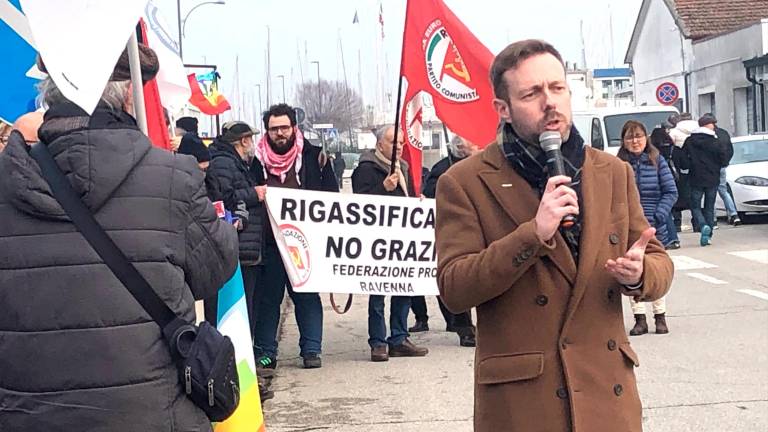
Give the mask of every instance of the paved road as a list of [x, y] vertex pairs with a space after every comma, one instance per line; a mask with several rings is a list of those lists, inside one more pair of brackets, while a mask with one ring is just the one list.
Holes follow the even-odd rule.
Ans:
[[[651, 432], [741, 432], [768, 431], [768, 225], [759, 224], [716, 230], [712, 247], [698, 247], [698, 237], [692, 233], [682, 234], [683, 248], [673, 253], [677, 268], [673, 289], [668, 297], [669, 335], [650, 334], [630, 339], [642, 362], [636, 373], [644, 406], [644, 428]], [[296, 328], [291, 306], [283, 327], [279, 373], [273, 385], [277, 397], [265, 405], [268, 430], [272, 432], [323, 430], [344, 432], [417, 431], [472, 431], [473, 350], [459, 347], [457, 337], [444, 331], [444, 324], [433, 298], [430, 306], [432, 331], [415, 335], [414, 340], [429, 347], [429, 357], [416, 359], [393, 359], [386, 363], [369, 363], [366, 327], [366, 297], [359, 296], [349, 314], [341, 317], [326, 309], [324, 367], [319, 370], [299, 369]], [[629, 329], [633, 321], [627, 302], [625, 306], [626, 325]]]

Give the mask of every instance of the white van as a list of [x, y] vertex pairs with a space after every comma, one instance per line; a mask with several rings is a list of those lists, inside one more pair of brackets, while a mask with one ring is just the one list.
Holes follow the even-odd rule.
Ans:
[[646, 127], [648, 134], [655, 128], [660, 126], [671, 114], [679, 112], [675, 107], [661, 106], [641, 106], [639, 107], [609, 108], [596, 108], [586, 111], [577, 111], [573, 113], [573, 123], [587, 144], [593, 147], [607, 152], [616, 155], [622, 144], [621, 133], [624, 124], [629, 120], [635, 120], [643, 123]]

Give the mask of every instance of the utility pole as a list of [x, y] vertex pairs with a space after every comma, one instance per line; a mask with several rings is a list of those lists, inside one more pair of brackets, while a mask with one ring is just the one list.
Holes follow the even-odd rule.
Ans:
[[587, 64], [585, 46], [584, 31], [583, 26], [584, 22], [582, 19], [580, 22], [580, 35], [582, 48], [581, 52], [582, 62], [582, 68], [587, 71]]
[[183, 58], [182, 39], [183, 35], [182, 34], [182, 29], [181, 6], [181, 0], [177, 0], [177, 10], [178, 32], [178, 40], [179, 56], [183, 64]]
[[[318, 119], [315, 121], [319, 121], [322, 114], [322, 93], [320, 75], [320, 70], [319, 61], [313, 61], [312, 63], [316, 65], [317, 69], [317, 75], [318, 97]], [[321, 129], [320, 136], [323, 149], [325, 152], [325, 146], [324, 133]]]
[[281, 75], [283, 74], [279, 75], [276, 75], [278, 76], [276, 77], [281, 79], [282, 87], [282, 102], [285, 103], [286, 103], [285, 89], [285, 75]]
[[267, 105], [272, 106], [271, 91], [271, 47], [270, 32], [270, 28], [271, 27], [267, 26], [267, 83], [266, 87], [267, 89], [266, 93], [267, 101]]
[[261, 84], [256, 84], [257, 89], [258, 89], [259, 109], [259, 116], [261, 116], [263, 112], [262, 101]]

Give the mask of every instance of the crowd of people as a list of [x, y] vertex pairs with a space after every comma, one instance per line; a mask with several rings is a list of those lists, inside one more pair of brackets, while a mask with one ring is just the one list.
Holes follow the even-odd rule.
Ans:
[[[279, 360], [278, 330], [285, 291], [293, 301], [303, 368], [322, 368], [323, 308], [319, 294], [295, 292], [291, 286], [263, 203], [269, 188], [340, 192], [345, 165], [342, 153], [330, 155], [304, 137], [293, 107], [283, 103], [268, 107], [261, 120], [264, 133], [245, 121], [227, 121], [209, 147], [201, 139], [195, 117], [176, 120], [172, 153], [155, 148], [135, 126], [124, 52], [95, 112], [90, 116], [64, 97], [50, 78], [39, 87], [47, 112], [24, 115], [13, 125], [0, 128], [0, 171], [5, 173], [0, 192], [0, 217], [9, 222], [0, 231], [3, 247], [0, 304], [6, 313], [0, 343], [6, 365], [0, 397], [14, 405], [84, 406], [89, 410], [16, 410], [5, 423], [20, 430], [36, 430], [78, 418], [78, 423], [118, 424], [123, 414], [153, 430], [170, 416], [176, 424], [205, 425], [207, 420], [184, 395], [157, 327], [85, 243], [56, 202], [27, 149], [38, 141], [47, 146], [97, 219], [178, 316], [193, 319], [195, 299], [204, 300], [206, 321], [217, 324], [217, 289], [241, 266], [261, 400], [275, 396], [269, 386]], [[497, 415], [501, 403], [549, 398], [550, 405], [573, 398], [574, 384], [600, 401], [604, 386], [620, 397], [625, 385], [631, 396], [617, 408], [633, 412], [638, 400], [631, 365], [638, 363], [622, 329], [620, 293], [629, 297], [636, 322], [629, 335], [648, 333], [644, 302], [652, 302], [656, 333], [668, 333], [665, 298], [673, 270], [665, 249], [680, 249], [681, 211], [690, 210], [700, 246], [710, 245], [715, 227], [714, 198], [720, 192], [733, 225], [741, 224], [725, 182], [725, 169], [734, 151], [729, 137], [710, 113], [694, 121], [690, 114], [674, 115], [649, 133], [643, 122], [627, 121], [621, 133], [623, 145], [616, 158], [585, 146], [570, 117], [570, 102], [559, 52], [540, 40], [513, 43], [496, 58], [491, 72], [500, 124], [497, 145], [486, 151], [458, 135], [451, 140], [446, 157], [431, 168], [420, 191], [415, 190], [408, 163], [401, 159], [404, 133], [387, 124], [376, 129], [376, 149], [363, 151], [351, 177], [353, 193], [437, 199], [438, 303], [448, 331], [457, 333], [460, 346], [478, 348], [475, 425], [481, 430], [495, 430], [511, 423], [522, 425], [528, 420]], [[390, 296], [389, 336], [382, 295], [368, 298], [368, 343], [372, 362], [386, 362], [392, 357], [424, 357], [429, 350], [412, 342], [409, 334], [430, 330], [425, 298]], [[568, 176], [547, 176], [545, 155], [535, 144], [542, 129], [561, 132]], [[157, 58], [149, 48], [141, 47], [143, 79], [157, 74]], [[523, 392], [508, 387], [500, 394], [492, 385], [542, 376]], [[591, 347], [589, 358], [563, 356], [576, 342]], [[219, 202], [236, 217], [233, 225], [216, 217], [212, 203]], [[596, 368], [621, 370], [598, 390], [587, 382], [602, 382]], [[574, 312], [570, 293], [584, 297], [587, 309]], [[569, 416], [551, 417], [552, 430], [562, 430]], [[583, 259], [590, 265], [600, 256], [606, 259], [576, 276]], [[33, 288], [28, 295], [14, 296], [9, 292], [20, 285]], [[566, 214], [575, 217], [574, 227], [565, 228], [559, 223]], [[606, 241], [595, 237], [597, 223], [608, 229]], [[471, 312], [486, 316], [478, 334]], [[43, 240], [48, 247], [44, 253], [27, 253]], [[529, 329], [543, 311], [551, 320]], [[50, 373], [29, 375], [30, 363]], [[597, 307], [604, 321], [584, 311]], [[72, 347], [87, 347], [88, 356], [79, 355]], [[407, 327], [411, 308], [415, 315], [415, 326]], [[623, 426], [640, 421], [629, 414]], [[611, 214], [596, 213], [598, 208], [612, 208]]]

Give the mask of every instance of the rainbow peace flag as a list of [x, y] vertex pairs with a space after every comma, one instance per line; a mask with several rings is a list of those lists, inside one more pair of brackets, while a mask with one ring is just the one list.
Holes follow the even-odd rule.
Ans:
[[214, 425], [215, 432], [265, 432], [265, 427], [263, 414], [261, 406], [254, 359], [242, 274], [239, 264], [235, 273], [229, 281], [219, 290], [218, 299], [218, 328], [222, 334], [230, 337], [234, 345], [239, 377], [240, 397], [239, 406], [233, 415], [225, 421]]
[[213, 72], [202, 75], [188, 74], [188, 80], [191, 92], [191, 96], [189, 102], [205, 114], [210, 115], [217, 115], [231, 109], [229, 102], [218, 90], [218, 72]]

